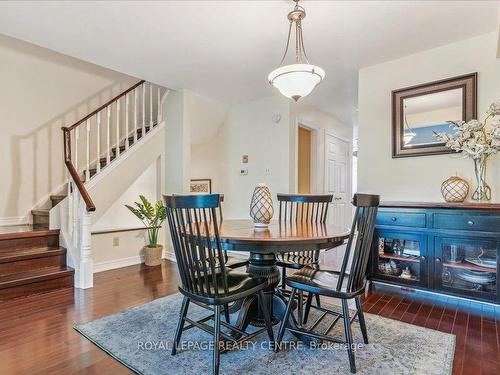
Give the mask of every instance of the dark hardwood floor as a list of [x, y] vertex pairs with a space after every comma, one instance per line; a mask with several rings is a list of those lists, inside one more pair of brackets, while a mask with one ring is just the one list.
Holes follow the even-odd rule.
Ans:
[[[94, 288], [90, 290], [60, 291], [0, 303], [0, 375], [12, 374], [127, 374], [131, 372], [72, 329], [75, 323], [84, 322], [136, 306], [177, 291], [178, 276], [175, 264], [167, 261], [160, 267], [133, 266], [96, 274]], [[500, 374], [500, 309], [486, 306], [480, 310], [471, 310], [466, 302], [455, 303], [445, 298], [424, 301], [406, 297], [371, 292], [365, 299], [364, 308], [370, 313], [413, 324], [455, 334], [458, 339], [453, 374]]]

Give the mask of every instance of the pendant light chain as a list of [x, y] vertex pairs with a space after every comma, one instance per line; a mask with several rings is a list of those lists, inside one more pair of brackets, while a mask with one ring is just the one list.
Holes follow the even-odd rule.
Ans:
[[287, 40], [285, 51], [281, 60], [278, 66], [281, 66], [285, 59], [289, 48], [290, 39], [292, 26], [293, 25], [293, 21], [291, 19], [290, 21]]

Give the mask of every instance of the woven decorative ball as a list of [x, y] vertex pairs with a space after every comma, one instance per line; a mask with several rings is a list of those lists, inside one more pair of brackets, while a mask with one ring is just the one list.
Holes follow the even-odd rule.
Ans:
[[467, 198], [469, 191], [469, 184], [463, 179], [457, 176], [453, 176], [445, 180], [441, 185], [441, 191], [442, 195], [446, 202], [463, 202]]
[[265, 184], [261, 183], [257, 185], [254, 191], [250, 205], [250, 215], [254, 221], [255, 227], [267, 227], [269, 224], [274, 212], [272, 197], [270, 190]]

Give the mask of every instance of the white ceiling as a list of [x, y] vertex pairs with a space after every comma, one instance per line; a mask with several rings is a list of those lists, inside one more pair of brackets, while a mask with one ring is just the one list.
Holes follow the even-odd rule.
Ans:
[[[282, 55], [288, 26], [286, 15], [292, 8], [291, 0], [263, 1], [161, 1], [53, 2], [0, 2], [0, 32], [88, 61], [173, 88], [186, 88], [231, 104], [237, 102], [277, 94], [266, 81], [267, 73], [276, 67]], [[357, 97], [357, 69], [363, 67], [495, 30], [498, 2], [464, 1], [322, 1], [306, 0], [301, 3], [306, 8], [307, 16], [303, 23], [305, 45], [310, 61], [326, 70], [326, 79], [306, 100], [346, 122], [351, 122], [355, 112]]]

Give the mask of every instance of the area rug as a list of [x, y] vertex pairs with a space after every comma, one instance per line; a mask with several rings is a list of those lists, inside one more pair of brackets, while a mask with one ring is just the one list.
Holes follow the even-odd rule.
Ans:
[[[181, 294], [174, 294], [128, 310], [83, 324], [76, 325], [75, 329], [96, 345], [136, 373], [148, 375], [210, 374], [212, 357], [211, 336], [196, 328], [184, 332], [178, 354], [172, 357], [170, 352], [182, 300]], [[451, 373], [455, 347], [456, 336], [365, 313], [370, 343], [364, 346], [358, 322], [353, 323], [353, 334], [356, 345], [357, 374], [411, 374], [442, 375]], [[264, 332], [245, 346], [221, 355], [221, 374], [350, 374], [347, 351], [337, 345], [313, 345], [300, 343], [288, 332], [283, 339], [289, 343], [283, 351], [276, 353], [269, 349], [267, 336]], [[208, 315], [207, 311], [191, 303], [188, 316], [196, 320]], [[341, 323], [329, 334], [342, 339], [344, 334]], [[325, 318], [321, 324], [328, 328], [330, 322]], [[232, 316], [233, 323], [237, 316]]]

